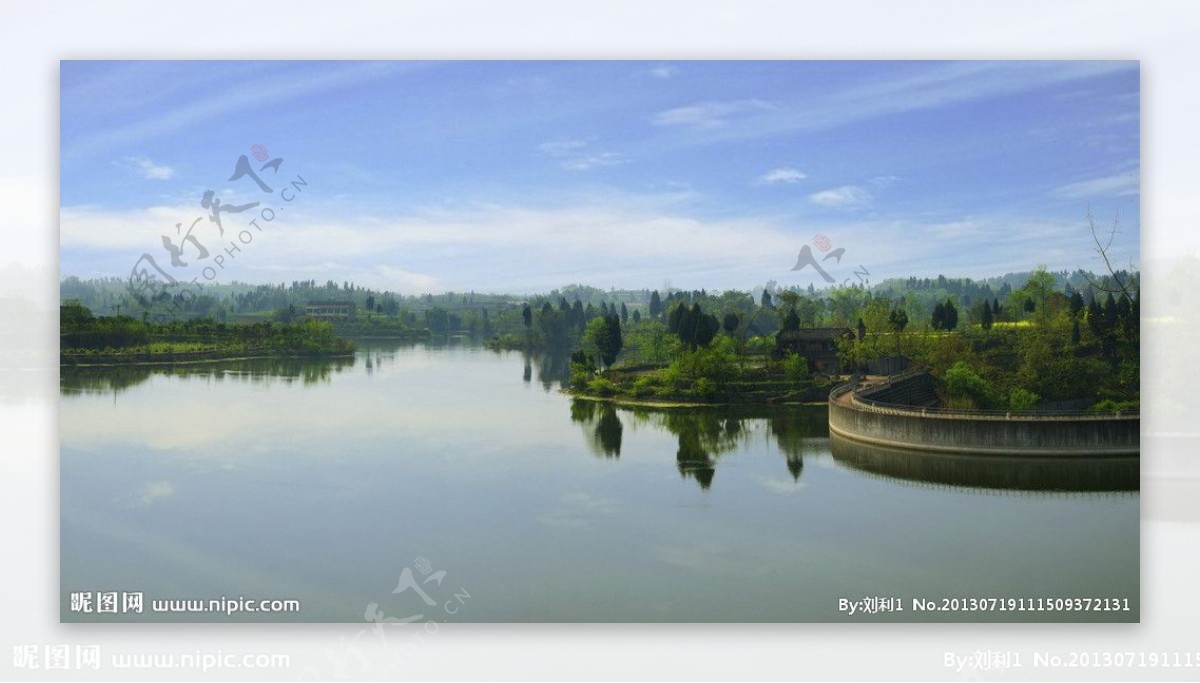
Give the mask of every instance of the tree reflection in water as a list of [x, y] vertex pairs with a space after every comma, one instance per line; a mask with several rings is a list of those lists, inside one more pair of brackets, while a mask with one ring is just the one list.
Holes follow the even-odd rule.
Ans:
[[184, 364], [139, 364], [100, 366], [61, 366], [60, 371], [60, 393], [64, 396], [83, 394], [117, 394], [145, 382], [155, 375], [216, 380], [239, 379], [243, 381], [260, 382], [275, 378], [286, 383], [298, 381], [306, 386], [329, 381], [332, 375], [353, 367], [355, 363], [354, 356], [324, 359], [302, 358], [264, 358]]
[[589, 448], [599, 457], [618, 458], [620, 454], [624, 427], [613, 406], [584, 400], [573, 400], [571, 404], [571, 418], [573, 422], [580, 423], [584, 428]]
[[574, 399], [571, 403], [571, 420], [582, 425], [591, 451], [601, 457], [619, 457], [624, 427], [622, 419], [667, 431], [677, 438], [676, 465], [681, 477], [694, 479], [704, 491], [712, 487], [718, 459], [761, 435], [774, 439], [785, 456], [785, 464], [794, 481], [798, 480], [803, 470], [803, 454], [806, 449], [818, 450], [821, 446], [812, 440], [827, 436], [824, 410], [808, 407], [737, 406], [651, 409], [643, 407], [622, 407], [588, 400]]

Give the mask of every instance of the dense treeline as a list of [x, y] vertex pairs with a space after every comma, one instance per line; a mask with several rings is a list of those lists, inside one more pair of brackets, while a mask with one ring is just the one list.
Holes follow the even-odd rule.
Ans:
[[[422, 338], [430, 334], [471, 334], [496, 347], [549, 352], [563, 358], [579, 353], [571, 369], [575, 387], [597, 386], [596, 393], [626, 392], [644, 397], [709, 399], [754, 393], [770, 382], [777, 394], [805, 393], [820, 381], [815, 363], [802, 352], [804, 330], [826, 328], [838, 338], [837, 362], [843, 372], [916, 363], [933, 370], [947, 403], [985, 407], [1055, 406], [1065, 402], [1133, 405], [1138, 401], [1139, 274], [1120, 271], [1102, 277], [1084, 271], [1054, 272], [1043, 269], [982, 280], [943, 277], [887, 280], [875, 287], [782, 288], [773, 282], [752, 290], [604, 290], [576, 285], [529, 297], [467, 292], [405, 296], [337, 282], [296, 281], [288, 285], [216, 285], [197, 296], [163, 292], [154, 306], [169, 307], [169, 319], [212, 318], [206, 324], [306, 325], [305, 306], [309, 301], [334, 301], [351, 305], [348, 319], [335, 321], [335, 333]], [[83, 303], [100, 301], [119, 315], [99, 319], [63, 341], [85, 348], [123, 348], [156, 343], [146, 321], [151, 313], [125, 299], [123, 280], [80, 281], [70, 277], [63, 282], [63, 297], [78, 293]], [[789, 344], [779, 344], [780, 333], [793, 337]]]

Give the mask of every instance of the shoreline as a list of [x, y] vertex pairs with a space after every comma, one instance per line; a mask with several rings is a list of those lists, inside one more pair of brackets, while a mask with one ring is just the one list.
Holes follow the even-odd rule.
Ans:
[[678, 399], [657, 401], [640, 398], [617, 396], [610, 396], [606, 397], [574, 392], [564, 388], [558, 392], [575, 399], [584, 400], [601, 403], [609, 403], [620, 406], [668, 409], [681, 409], [701, 407], [709, 408], [716, 407], [769, 406], [806, 406], [815, 407], [827, 405], [827, 400], [817, 401], [795, 401], [791, 400], [771, 401], [737, 401], [705, 402], [687, 401]]
[[355, 351], [326, 354], [306, 355], [267, 353], [263, 354], [225, 356], [194, 358], [175, 358], [167, 360], [156, 360], [146, 359], [144, 355], [126, 361], [110, 359], [103, 359], [99, 362], [75, 362], [60, 355], [59, 367], [71, 367], [75, 368], [90, 367], [162, 366], [167, 365], [182, 365], [252, 360], [273, 359], [319, 360], [324, 359], [351, 358], [355, 357]]

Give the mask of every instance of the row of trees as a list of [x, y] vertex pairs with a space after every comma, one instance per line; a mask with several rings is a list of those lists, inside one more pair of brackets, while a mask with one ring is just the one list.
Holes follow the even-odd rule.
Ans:
[[172, 345], [185, 344], [191, 348], [198, 345], [207, 349], [235, 351], [268, 350], [272, 352], [299, 355], [313, 355], [349, 352], [354, 346], [336, 335], [332, 325], [326, 322], [305, 319], [291, 324], [267, 321], [247, 324], [230, 324], [207, 318], [198, 318], [158, 323], [138, 320], [128, 316], [95, 316], [88, 308], [77, 302], [68, 302], [60, 306], [60, 347], [64, 353], [93, 352], [158, 351], [151, 346], [164, 346], [167, 352]]

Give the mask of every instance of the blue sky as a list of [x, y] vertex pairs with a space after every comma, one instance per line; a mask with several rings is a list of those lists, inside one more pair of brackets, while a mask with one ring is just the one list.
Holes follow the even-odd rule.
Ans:
[[[207, 266], [217, 282], [345, 281], [411, 293], [443, 290], [533, 293], [576, 282], [602, 287], [750, 288], [774, 279], [781, 285], [824, 285], [812, 269], [791, 271], [801, 248], [822, 234], [845, 255], [823, 265], [839, 282], [864, 268], [874, 283], [891, 276], [988, 276], [1035, 267], [1100, 269], [1085, 217], [1089, 208], [1104, 229], [1120, 218], [1112, 253], [1121, 265], [1139, 262], [1139, 66], [1132, 62], [790, 62], [63, 62], [61, 69], [61, 275], [124, 277], [144, 252], [178, 280], [202, 279]], [[262, 192], [247, 178], [229, 182], [237, 160], [257, 143], [283, 162], [261, 174], [273, 192]], [[190, 244], [180, 253], [187, 266], [173, 267], [161, 239], [205, 216], [192, 233], [210, 253], [206, 260]], [[224, 237], [200, 204], [207, 189], [228, 205], [261, 202], [255, 209], [223, 215]], [[215, 260], [242, 229], [255, 230], [252, 239], [218, 265]], [[297, 174], [309, 183], [287, 203], [278, 194]], [[280, 210], [260, 233], [247, 222], [267, 207]]]

